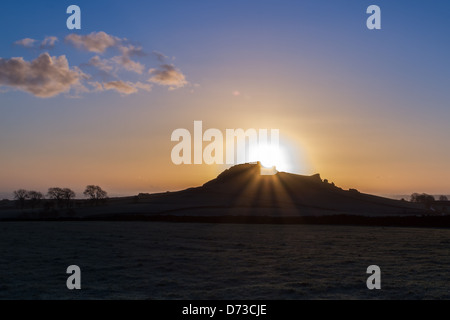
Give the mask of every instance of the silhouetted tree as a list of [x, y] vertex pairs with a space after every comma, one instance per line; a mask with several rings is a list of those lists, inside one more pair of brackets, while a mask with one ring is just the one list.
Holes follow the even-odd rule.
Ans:
[[48, 198], [55, 200], [58, 200], [62, 198], [63, 193], [62, 188], [58, 188], [57, 187], [53, 188], [49, 188], [47, 194]]
[[14, 198], [16, 201], [17, 199], [17, 203], [20, 209], [22, 209], [24, 208], [26, 199], [28, 199], [28, 191], [23, 189], [20, 189], [13, 192]]
[[47, 194], [49, 198], [55, 201], [59, 207], [63, 207], [64, 206], [69, 207], [71, 204], [71, 200], [75, 198], [76, 195], [75, 192], [68, 188], [60, 188], [57, 187], [53, 188], [49, 188]]
[[442, 194], [439, 198], [439, 201], [448, 201], [448, 200], [447, 196], [443, 195]]
[[89, 197], [91, 201], [95, 204], [97, 204], [106, 200], [107, 198], [107, 192], [103, 190], [100, 186], [90, 185], [88, 185], [83, 193], [85, 196]]
[[53, 188], [49, 188], [47, 193], [47, 197], [52, 200], [54, 200], [54, 203], [59, 206], [61, 207], [62, 206], [63, 198], [63, 189], [61, 188], [55, 187]]
[[411, 196], [411, 202], [421, 203], [425, 204], [426, 208], [431, 208], [431, 206], [434, 202], [435, 200], [434, 196], [426, 194], [426, 193], [419, 194], [417, 193], [413, 193]]
[[33, 209], [40, 204], [40, 203], [43, 198], [43, 197], [42, 193], [35, 191], [29, 191], [28, 193], [28, 197], [30, 200], [30, 204], [32, 209]]
[[67, 208], [71, 206], [71, 200], [75, 198], [76, 197], [76, 193], [72, 190], [68, 188], [64, 188], [63, 191], [63, 198], [65, 202]]

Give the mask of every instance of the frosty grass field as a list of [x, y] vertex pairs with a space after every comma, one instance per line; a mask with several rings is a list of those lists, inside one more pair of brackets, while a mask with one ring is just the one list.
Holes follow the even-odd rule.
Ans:
[[[295, 225], [256, 225], [132, 222], [9, 222], [0, 224], [0, 299], [355, 299], [450, 299], [450, 229], [438, 229]], [[380, 265], [382, 276], [382, 290], [369, 291], [366, 286], [366, 268], [372, 264]], [[73, 263], [81, 267], [82, 290], [69, 291], [66, 287], [66, 268]]]

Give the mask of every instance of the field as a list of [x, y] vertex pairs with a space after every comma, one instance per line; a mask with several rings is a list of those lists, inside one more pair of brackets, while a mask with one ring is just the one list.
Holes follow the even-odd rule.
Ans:
[[[1, 244], [0, 267], [0, 299], [356, 299], [450, 299], [450, 230], [444, 229], [293, 225], [254, 225], [142, 222], [2, 222], [0, 226]], [[82, 274], [82, 291], [69, 291], [66, 287], [66, 268], [73, 264], [80, 266]], [[366, 288], [367, 267], [374, 264], [380, 266], [382, 274], [382, 290], [371, 291]]]

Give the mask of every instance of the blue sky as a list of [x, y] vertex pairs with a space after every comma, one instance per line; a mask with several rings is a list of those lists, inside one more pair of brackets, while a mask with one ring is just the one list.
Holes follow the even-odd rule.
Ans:
[[[222, 129], [238, 127], [276, 127], [294, 147], [292, 172], [308, 174], [316, 172], [344, 187], [354, 187], [373, 193], [448, 192], [450, 183], [448, 140], [450, 136], [449, 85], [450, 81], [449, 40], [450, 4], [443, 1], [217, 1], [192, 1], [10, 1], [3, 4], [0, 14], [1, 41], [0, 58], [20, 57], [29, 62], [46, 52], [53, 57], [65, 55], [71, 69], [78, 67], [95, 81], [103, 83], [102, 90], [96, 91], [83, 79], [87, 91], [64, 91], [50, 97], [39, 97], [6, 85], [0, 87], [0, 146], [4, 160], [0, 169], [0, 192], [8, 192], [20, 187], [42, 189], [58, 184], [66, 184], [79, 189], [85, 184], [98, 183], [118, 194], [171, 190], [199, 184], [219, 173], [222, 168], [175, 166], [170, 162], [170, 132], [179, 127], [191, 127], [194, 120], [203, 120], [208, 126]], [[145, 54], [131, 58], [143, 66], [141, 74], [120, 68], [112, 59], [121, 55], [119, 45], [100, 53], [81, 49], [64, 39], [72, 33], [82, 37], [99, 31], [120, 40], [122, 48], [139, 47]], [[152, 68], [163, 71], [154, 50], [166, 56], [164, 63], [173, 66], [175, 75], [186, 79], [171, 84], [149, 80]], [[117, 69], [116, 78], [102, 79], [94, 69], [84, 66], [95, 56]], [[371, 31], [366, 28], [366, 8], [372, 4], [380, 5], [382, 13], [382, 30]], [[82, 30], [66, 29], [66, 8], [72, 4], [80, 5], [82, 13]], [[52, 49], [39, 49], [39, 43], [47, 36], [55, 36], [59, 40]], [[133, 93], [113, 89], [111, 83], [119, 80], [134, 85]], [[24, 38], [36, 39], [34, 48], [27, 48], [13, 43]]]

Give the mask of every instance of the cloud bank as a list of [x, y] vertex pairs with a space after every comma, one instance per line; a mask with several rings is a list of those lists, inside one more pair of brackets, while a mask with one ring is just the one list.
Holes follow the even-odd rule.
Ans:
[[[27, 61], [21, 57], [15, 57], [7, 59], [0, 58], [0, 86], [21, 90], [42, 98], [48, 98], [75, 89], [77, 93], [98, 92], [110, 90], [115, 91], [123, 95], [129, 95], [142, 91], [151, 91], [154, 85], [167, 86], [172, 90], [183, 87], [188, 84], [186, 77], [181, 71], [172, 64], [165, 63], [168, 57], [161, 52], [153, 51], [148, 55], [142, 47], [124, 38], [116, 37], [102, 31], [90, 33], [86, 35], [70, 34], [65, 37], [65, 43], [80, 50], [96, 54], [87, 61], [79, 66], [70, 68], [65, 54], [54, 58], [47, 52], [40, 54], [35, 60]], [[16, 41], [15, 45], [27, 48], [46, 50], [53, 49], [59, 38], [52, 36], [46, 36], [43, 41], [27, 38]], [[148, 69], [141, 59], [158, 61], [158, 67]], [[88, 83], [88, 88], [83, 84]]]

